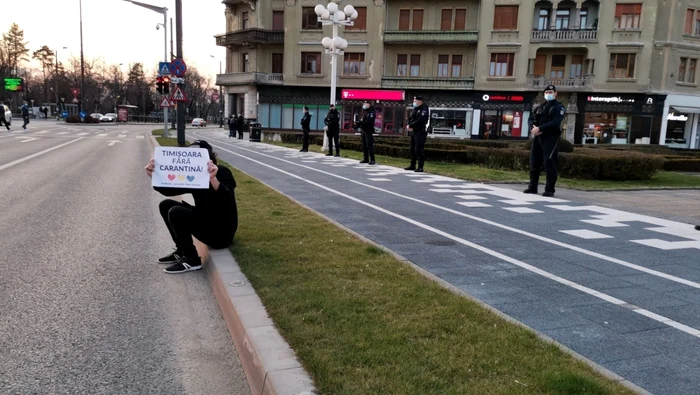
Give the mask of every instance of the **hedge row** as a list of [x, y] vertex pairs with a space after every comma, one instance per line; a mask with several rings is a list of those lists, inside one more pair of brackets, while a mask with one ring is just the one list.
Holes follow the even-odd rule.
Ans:
[[[564, 152], [559, 153], [559, 172], [561, 176], [569, 178], [607, 180], [643, 180], [650, 179], [658, 171], [664, 167], [665, 158], [657, 155], [649, 155], [637, 152], [626, 151], [599, 150], [583, 148], [578, 150], [574, 153]], [[529, 171], [529, 151], [521, 148], [494, 148], [465, 145], [460, 146], [452, 145], [451, 149], [442, 149], [426, 145], [425, 153], [427, 161], [472, 164], [493, 168], [521, 171]], [[378, 140], [375, 145], [375, 154], [398, 158], [410, 159], [410, 150], [408, 145], [396, 144], [389, 144], [385, 141]], [[362, 152], [362, 143], [358, 138], [344, 136], [341, 140], [341, 149], [356, 151]], [[301, 144], [301, 136], [296, 134], [282, 134], [282, 141], [290, 143]], [[322, 145], [323, 139], [322, 135], [311, 135], [310, 139], [312, 144]]]

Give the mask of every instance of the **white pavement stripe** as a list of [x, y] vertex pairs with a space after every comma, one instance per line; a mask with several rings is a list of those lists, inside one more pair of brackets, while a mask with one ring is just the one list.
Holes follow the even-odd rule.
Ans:
[[[368, 184], [335, 174], [280, 158], [270, 155], [263, 154], [243, 147], [226, 144], [226, 145], [293, 165], [304, 168], [324, 174], [391, 195], [443, 211], [502, 229], [544, 242], [577, 252], [652, 275], [695, 288], [700, 289], [700, 283], [692, 281], [628, 262], [579, 247], [505, 225], [489, 220], [436, 204], [408, 196], [372, 185]], [[549, 206], [547, 207], [558, 208], [555, 206]]]
[[459, 195], [454, 197], [465, 200], [486, 200], [487, 198], [482, 196], [474, 195]]
[[457, 202], [457, 204], [467, 207], [472, 208], [479, 208], [492, 207], [491, 205], [479, 202]]
[[65, 143], [39, 152], [3, 165], [0, 165], [0, 171], [1, 171], [16, 165], [32, 159], [47, 153], [63, 147], [73, 143], [85, 139], [81, 137], [70, 141]]
[[64, 135], [70, 133], [68, 132], [59, 132], [55, 134], [59, 135]]
[[611, 236], [593, 231], [582, 229], [577, 230], [562, 230], [559, 232], [588, 240], [603, 239], [610, 238], [614, 238]]
[[46, 130], [42, 131], [36, 132], [36, 134], [46, 134], [50, 132]]
[[90, 134], [86, 132], [82, 132], [84, 133], [78, 133], [77, 136], [84, 136]]
[[368, 180], [378, 182], [390, 182], [391, 180], [392, 179], [384, 178], [368, 178]]
[[214, 147], [287, 175], [291, 177], [347, 199], [403, 221], [451, 240], [482, 252], [527, 270], [605, 301], [630, 310], [651, 319], [682, 331], [696, 337], [700, 337], [700, 332], [696, 329], [641, 308], [614, 297], [558, 276], [521, 261], [438, 229], [404, 216], [325, 186], [273, 166], [219, 146]]
[[97, 135], [99, 137], [104, 137], [108, 135], [107, 133], [102, 133]]
[[525, 207], [507, 207], [503, 209], [510, 211], [522, 214], [526, 214], [543, 213], [543, 211]]
[[118, 138], [126, 138], [127, 136], [123, 134], [121, 135], [119, 135]]
[[144, 139], [144, 136], [140, 135], [135, 137], [138, 139]]

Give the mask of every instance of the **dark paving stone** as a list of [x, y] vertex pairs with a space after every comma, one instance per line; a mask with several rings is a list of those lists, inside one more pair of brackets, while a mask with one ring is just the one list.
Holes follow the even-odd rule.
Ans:
[[618, 288], [633, 285], [623, 281], [618, 278], [605, 275], [600, 273], [589, 271], [578, 271], [561, 276], [569, 280], [596, 290], [604, 290], [612, 288]]
[[659, 329], [628, 334], [627, 338], [638, 343], [646, 345], [656, 350], [661, 354], [664, 354], [675, 360], [685, 363], [700, 364], [700, 339], [694, 336], [676, 329], [664, 325], [664, 327]]
[[630, 333], [668, 327], [666, 325], [637, 313], [627, 308], [610, 304], [601, 304], [603, 305], [582, 306], [569, 309], [574, 313], [589, 320], [594, 323], [613, 331], [617, 333]]
[[528, 291], [548, 301], [555, 307], [569, 307], [582, 306], [595, 304], [608, 303], [601, 299], [577, 290], [576, 290], [564, 285], [551, 285], [553, 286], [535, 287], [528, 288]]
[[587, 320], [566, 309], [558, 308], [553, 308], [545, 301], [537, 301], [533, 302], [511, 303], [493, 305], [495, 308], [504, 313], [538, 331], [543, 331], [548, 329], [569, 328], [590, 325], [590, 321]]
[[652, 310], [656, 313], [664, 316], [673, 320], [695, 328], [700, 328], [700, 306], [692, 304], [688, 304], [690, 305], [675, 306]]
[[681, 364], [665, 355], [642, 356], [631, 359], [603, 363], [604, 366], [638, 385], [651, 393], [666, 395], [683, 395], [698, 394], [700, 386], [700, 365], [691, 365]]
[[603, 363], [643, 357], [658, 354], [655, 350], [625, 339], [622, 335], [616, 333], [599, 325], [591, 324], [590, 325], [559, 329], [548, 330], [544, 330], [543, 333], [566, 345], [575, 351], [599, 363]]
[[618, 298], [636, 306], [647, 309], [661, 308], [675, 306], [687, 305], [689, 302], [658, 292], [652, 291], [646, 288], [639, 286], [630, 286], [628, 287], [606, 289], [605, 293], [611, 296]]
[[502, 281], [492, 281], [494, 282], [479, 284], [462, 284], [458, 286], [461, 289], [482, 301], [491, 305], [505, 303], [515, 303], [520, 302], [540, 300], [540, 297], [532, 294], [524, 289], [516, 287]]
[[700, 305], [700, 289], [691, 289], [693, 290], [678, 291], [674, 292], [670, 292], [666, 294], [667, 296], [679, 299], [698, 305]]
[[650, 290], [658, 292], [669, 292], [685, 290], [691, 290], [695, 288], [669, 280], [645, 273], [641, 273], [643, 274], [620, 276], [616, 276], [621, 280], [628, 283], [641, 286]]

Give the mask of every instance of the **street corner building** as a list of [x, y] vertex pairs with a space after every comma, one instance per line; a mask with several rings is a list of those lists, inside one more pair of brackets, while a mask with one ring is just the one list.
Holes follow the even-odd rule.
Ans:
[[[544, 101], [542, 89], [549, 84], [557, 86], [559, 99], [568, 109], [563, 125], [563, 137], [577, 144], [658, 144], [681, 148], [699, 149], [700, 95], [697, 72], [700, 55], [700, 1], [682, 0], [667, 4], [654, 0], [525, 0], [502, 2], [467, 0], [402, 0], [358, 0], [338, 3], [340, 9], [351, 3], [358, 12], [353, 25], [339, 28], [339, 35], [349, 43], [337, 60], [337, 107], [341, 115], [341, 132], [350, 132], [365, 99], [373, 102], [377, 112], [375, 130], [378, 135], [404, 136], [413, 96], [422, 95], [430, 109], [430, 133], [433, 138], [521, 140], [528, 139], [528, 121], [534, 108]], [[332, 36], [332, 27], [322, 25], [314, 9], [318, 2], [309, 0], [225, 0], [226, 32], [215, 37], [217, 44], [227, 48], [226, 72], [217, 76], [217, 83], [225, 91], [225, 115], [239, 113], [260, 123], [265, 130], [281, 131], [297, 129], [306, 105], [313, 115], [311, 130], [320, 131], [330, 102], [331, 57], [325, 50], [321, 39]]]

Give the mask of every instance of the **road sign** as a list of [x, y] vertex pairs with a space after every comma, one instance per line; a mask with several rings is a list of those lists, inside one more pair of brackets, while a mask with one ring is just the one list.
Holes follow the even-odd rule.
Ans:
[[171, 107], [170, 101], [169, 101], [168, 97], [164, 97], [160, 105], [162, 109], [163, 108], [167, 108]]
[[170, 68], [171, 73], [177, 77], [183, 77], [187, 69], [186, 63], [181, 59], [177, 58], [171, 61]]
[[78, 99], [76, 98], [75, 98], [71, 101], [74, 103], [79, 103]]
[[180, 87], [178, 86], [172, 96], [172, 100], [178, 102], [186, 102], [187, 100], [186, 96]]
[[61, 112], [63, 113], [61, 114], [63, 118], [69, 117], [67, 116], [69, 115], [67, 111], [63, 111], [65, 112]]
[[172, 84], [184, 84], [186, 79], [177, 77], [172, 77], [170, 80]]
[[77, 98], [77, 97], [80, 92], [81, 91], [77, 88], [71, 88], [71, 92], [73, 95], [73, 96]]
[[219, 96], [218, 92], [214, 92], [213, 94], [212, 92], [211, 99], [214, 101], [218, 101], [220, 97]]
[[80, 112], [80, 114], [79, 114], [81, 118], [85, 118], [87, 114], [84, 112]]
[[168, 62], [159, 62], [159, 66], [158, 69], [159, 75], [163, 76], [168, 75], [168, 77], [171, 73], [170, 63]]
[[170, 107], [175, 108], [176, 106], [176, 102], [171, 99], [173, 98], [168, 99], [170, 100]]

